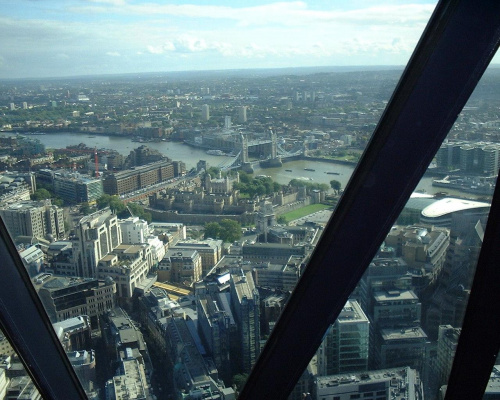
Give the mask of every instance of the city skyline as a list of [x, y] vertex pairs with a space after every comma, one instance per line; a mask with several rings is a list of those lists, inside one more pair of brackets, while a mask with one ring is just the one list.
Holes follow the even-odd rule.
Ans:
[[5, 7], [0, 18], [3, 31], [0, 37], [0, 77], [10, 79], [172, 71], [272, 68], [315, 66], [348, 66], [405, 65], [434, 8], [434, 2], [425, 1], [401, 2], [388, 1], [377, 4], [367, 1], [343, 3], [317, 0], [288, 2], [254, 1], [250, 3], [216, 1], [209, 5], [200, 1], [190, 1], [188, 5], [130, 0], [103, 0], [73, 1], [61, 3], [50, 0], [42, 2], [22, 1]]

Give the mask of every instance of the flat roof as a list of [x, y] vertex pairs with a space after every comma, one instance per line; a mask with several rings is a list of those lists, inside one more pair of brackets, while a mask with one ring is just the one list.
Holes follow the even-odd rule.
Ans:
[[390, 301], [399, 300], [397, 301], [406, 300], [417, 300], [418, 302], [418, 298], [413, 291], [394, 291], [378, 291], [374, 293], [374, 298], [376, 302]]
[[455, 212], [468, 210], [471, 209], [490, 208], [491, 204], [483, 202], [462, 199], [452, 198], [444, 198], [432, 204], [425, 208], [422, 212], [422, 216], [430, 218], [436, 218], [448, 214]]
[[413, 340], [417, 339], [419, 342], [427, 339], [427, 336], [423, 330], [419, 327], [413, 327], [415, 328], [397, 329], [381, 329], [381, 335], [385, 341], [390, 340]]

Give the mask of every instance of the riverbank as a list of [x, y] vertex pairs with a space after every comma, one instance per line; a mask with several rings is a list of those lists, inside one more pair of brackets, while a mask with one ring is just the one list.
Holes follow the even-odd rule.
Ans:
[[315, 157], [306, 156], [302, 155], [301, 157], [300, 155], [300, 159], [308, 161], [324, 162], [328, 163], [344, 165], [355, 167], [358, 163], [358, 162], [343, 160], [331, 159], [327, 158]]

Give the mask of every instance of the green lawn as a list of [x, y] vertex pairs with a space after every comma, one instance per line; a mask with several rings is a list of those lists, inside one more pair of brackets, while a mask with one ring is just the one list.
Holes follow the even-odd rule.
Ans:
[[330, 206], [322, 204], [312, 204], [284, 214], [282, 214], [286, 219], [287, 223], [294, 220], [314, 213], [318, 211], [326, 209], [331, 208]]

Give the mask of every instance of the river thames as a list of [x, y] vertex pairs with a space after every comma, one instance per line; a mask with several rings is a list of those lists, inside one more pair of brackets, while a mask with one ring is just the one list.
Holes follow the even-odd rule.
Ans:
[[[185, 162], [187, 170], [194, 168], [199, 160], [206, 160], [210, 166], [217, 166], [229, 160], [231, 157], [209, 155], [202, 149], [192, 147], [180, 142], [156, 142], [142, 143], [134, 142], [129, 138], [122, 137], [71, 133], [57, 133], [52, 134], [36, 135], [31, 136], [37, 139], [49, 149], [54, 148], [63, 148], [69, 145], [83, 143], [90, 147], [113, 149], [126, 156], [134, 149], [144, 144], [149, 147], [157, 150], [171, 159]], [[337, 180], [345, 187], [354, 169], [352, 166], [317, 161], [297, 160], [284, 163], [282, 168], [255, 168], [255, 175], [267, 175], [280, 184], [287, 184], [292, 179], [301, 179], [316, 183], [323, 183], [328, 184], [333, 179]], [[432, 186], [432, 177], [425, 176], [416, 188], [429, 194], [434, 194], [444, 190]], [[448, 190], [448, 194], [474, 198], [475, 196], [465, 194], [458, 191]], [[13, 134], [2, 133], [2, 135], [9, 136]]]

